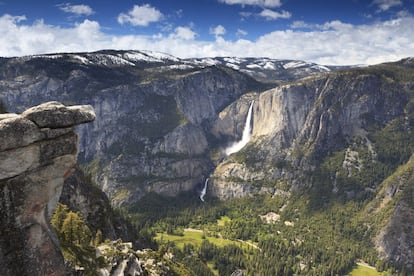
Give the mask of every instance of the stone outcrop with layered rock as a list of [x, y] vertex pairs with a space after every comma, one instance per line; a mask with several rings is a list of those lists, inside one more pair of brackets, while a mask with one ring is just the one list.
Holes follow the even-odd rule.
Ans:
[[49, 219], [59, 199], [65, 178], [70, 175], [77, 159], [77, 136], [73, 128], [76, 125], [93, 121], [96, 117], [93, 108], [87, 105], [67, 107], [57, 102], [48, 102], [31, 108], [20, 114], [0, 114], [0, 275], [62, 275], [66, 274], [63, 258], [57, 240], [56, 236], [49, 223]]

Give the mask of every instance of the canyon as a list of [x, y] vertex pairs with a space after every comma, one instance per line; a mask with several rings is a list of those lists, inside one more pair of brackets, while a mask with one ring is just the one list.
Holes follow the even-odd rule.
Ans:
[[[413, 127], [414, 58], [408, 58], [397, 62], [365, 67], [331, 67], [296, 61], [246, 58], [182, 59], [146, 51], [102, 51], [93, 53], [59, 54], [14, 58], [3, 58], [0, 62], [0, 98], [7, 111], [21, 113], [29, 107], [53, 100], [68, 104], [92, 105], [97, 119], [93, 122], [76, 128], [79, 138], [79, 161], [90, 172], [94, 182], [103, 190], [115, 207], [129, 206], [151, 192], [169, 196], [176, 196], [183, 192], [193, 192], [196, 198], [203, 192], [203, 201], [215, 196], [222, 200], [259, 194], [268, 194], [289, 199], [291, 195], [305, 191], [315, 192], [318, 203], [323, 205], [331, 197], [345, 201], [368, 200], [367, 217], [384, 215], [385, 219], [381, 224], [371, 222], [379, 228], [374, 241], [383, 258], [412, 267], [413, 229], [407, 225], [414, 220], [411, 173], [412, 141], [409, 137]], [[234, 151], [225, 153], [228, 147], [242, 139], [249, 112], [251, 121], [248, 143]], [[6, 177], [12, 177], [16, 172], [10, 171]]]

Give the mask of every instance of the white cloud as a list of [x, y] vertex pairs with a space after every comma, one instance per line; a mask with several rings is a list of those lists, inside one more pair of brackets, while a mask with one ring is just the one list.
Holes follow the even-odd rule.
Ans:
[[226, 33], [226, 29], [221, 25], [217, 25], [216, 27], [212, 28], [210, 28], [210, 33], [216, 36], [216, 37], [224, 35]]
[[219, 2], [220, 2], [231, 5], [237, 4], [244, 5], [252, 5], [257, 6], [274, 8], [276, 7], [280, 7], [282, 4], [280, 0], [219, 0]]
[[263, 9], [263, 10], [260, 14], [259, 12], [259, 16], [263, 17], [267, 20], [275, 20], [280, 18], [283, 19], [287, 19], [291, 17], [291, 13], [286, 11], [276, 12], [272, 10], [268, 9]]
[[[143, 49], [164, 52], [180, 57], [235, 56], [269, 57], [283, 59], [297, 59], [315, 62], [322, 64], [372, 64], [400, 59], [409, 56], [414, 56], [414, 16], [408, 16], [392, 20], [365, 25], [352, 25], [337, 21], [328, 22], [306, 32], [299, 29], [280, 30], [265, 34], [255, 40], [239, 39], [235, 41], [227, 40], [218, 35], [214, 41], [199, 40], [190, 27], [177, 27], [166, 35], [159, 34], [155, 36], [133, 35], [114, 35], [106, 33], [97, 21], [86, 20], [71, 27], [60, 27], [49, 25], [40, 20], [33, 23], [26, 22], [24, 16], [2, 15], [0, 21], [0, 56], [16, 56], [47, 53], [66, 52], [93, 51], [104, 49]], [[224, 33], [218, 28], [216, 34]]]
[[264, 8], [260, 13], [245, 12], [241, 12], [239, 13], [243, 20], [246, 18], [254, 16], [255, 17], [263, 18], [269, 21], [271, 20], [284, 19], [288, 19], [292, 16], [290, 12], [283, 10], [281, 12], [277, 12], [269, 9]]
[[323, 24], [310, 24], [303, 21], [295, 21], [289, 26], [293, 29], [310, 29], [314, 31], [323, 31], [334, 30], [339, 32], [340, 31], [345, 31], [350, 30], [356, 27], [357, 26], [351, 25], [353, 24], [344, 23], [338, 20], [332, 20], [334, 21], [330, 21]]
[[241, 36], [245, 36], [249, 33], [248, 32], [242, 29], [238, 29], [236, 33], [236, 36], [241, 37]]
[[82, 4], [78, 5], [72, 5], [69, 3], [64, 3], [66, 4], [62, 4], [58, 5], [59, 9], [67, 13], [70, 13], [79, 16], [83, 16], [81, 15], [88, 16], [94, 14], [94, 12], [92, 8], [87, 5]]
[[192, 31], [190, 27], [184, 27], [180, 26], [174, 29], [176, 30], [169, 36], [172, 38], [187, 40], [194, 40], [197, 34], [193, 31]]
[[2, 46], [0, 52], [0, 56], [17, 56], [31, 54], [37, 54], [59, 52], [88, 51], [98, 50], [104, 48], [110, 48], [110, 39], [100, 31], [99, 23], [95, 21], [85, 20], [71, 28], [62, 28], [45, 24], [43, 20], [39, 20], [30, 25], [26, 25], [20, 24], [24, 18], [17, 16], [4, 15], [0, 17], [0, 43]]
[[240, 14], [239, 12], [240, 16], [245, 17], [246, 17], [246, 18], [251, 16], [254, 15], [252, 12], [240, 12]]
[[153, 7], [148, 4], [145, 4], [141, 6], [137, 5], [134, 5], [132, 9], [127, 13], [123, 13], [119, 14], [118, 19], [119, 24], [124, 24], [128, 23], [134, 26], [147, 26], [151, 23], [159, 21], [163, 16], [163, 14], [157, 9]]
[[410, 11], [405, 10], [402, 10], [396, 13], [397, 17], [408, 17], [413, 15], [409, 12]]
[[313, 28], [313, 25], [307, 23], [303, 21], [295, 21], [289, 26], [294, 29], [299, 28]]
[[401, 0], [375, 0], [371, 3], [374, 5], [377, 5], [378, 7], [378, 12], [381, 12], [386, 11], [393, 7], [400, 6], [403, 4]]

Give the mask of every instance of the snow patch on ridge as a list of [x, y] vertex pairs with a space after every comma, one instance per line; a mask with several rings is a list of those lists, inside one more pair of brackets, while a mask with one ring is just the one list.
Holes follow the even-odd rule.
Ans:
[[179, 62], [180, 60], [180, 59], [171, 55], [159, 52], [150, 51], [148, 50], [143, 50], [139, 52], [141, 52], [145, 54], [150, 57], [151, 57], [160, 61], [166, 61], [166, 60], [170, 61]]
[[246, 65], [247, 68], [252, 69], [261, 69], [262, 67], [260, 65], [256, 64], [250, 64]]
[[283, 65], [283, 66], [285, 69], [289, 69], [296, 68], [308, 65], [308, 63], [301, 61], [293, 61], [289, 62]]
[[240, 66], [235, 64], [230, 63], [226, 63], [226, 66], [236, 70], [240, 70]]
[[218, 60], [213, 58], [201, 58], [199, 59], [190, 59], [190, 61], [189, 62], [196, 65], [209, 66], [218, 65], [222, 63]]
[[87, 54], [88, 59], [95, 64], [102, 65], [110, 66], [111, 65], [126, 65], [135, 66], [135, 64], [121, 57], [113, 55], [107, 54]]
[[86, 64], [90, 64], [91, 62], [85, 57], [78, 55], [73, 55], [72, 57], [75, 59], [79, 60], [81, 63]]

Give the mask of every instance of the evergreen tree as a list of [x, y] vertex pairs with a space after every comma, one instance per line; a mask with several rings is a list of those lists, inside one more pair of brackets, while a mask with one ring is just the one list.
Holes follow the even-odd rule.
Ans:
[[103, 235], [101, 230], [99, 229], [98, 229], [95, 235], [94, 244], [96, 246], [97, 246], [102, 243]]
[[62, 237], [61, 232], [63, 224], [64, 221], [69, 211], [67, 206], [63, 204], [59, 203], [58, 203], [55, 210], [53, 215], [51, 219], [51, 225], [53, 226], [57, 233], [59, 239], [61, 240]]
[[69, 212], [63, 222], [61, 231], [63, 239], [65, 242], [70, 244], [85, 245], [89, 244], [91, 237], [91, 233], [89, 229], [86, 225], [83, 219], [77, 212], [69, 211]]

